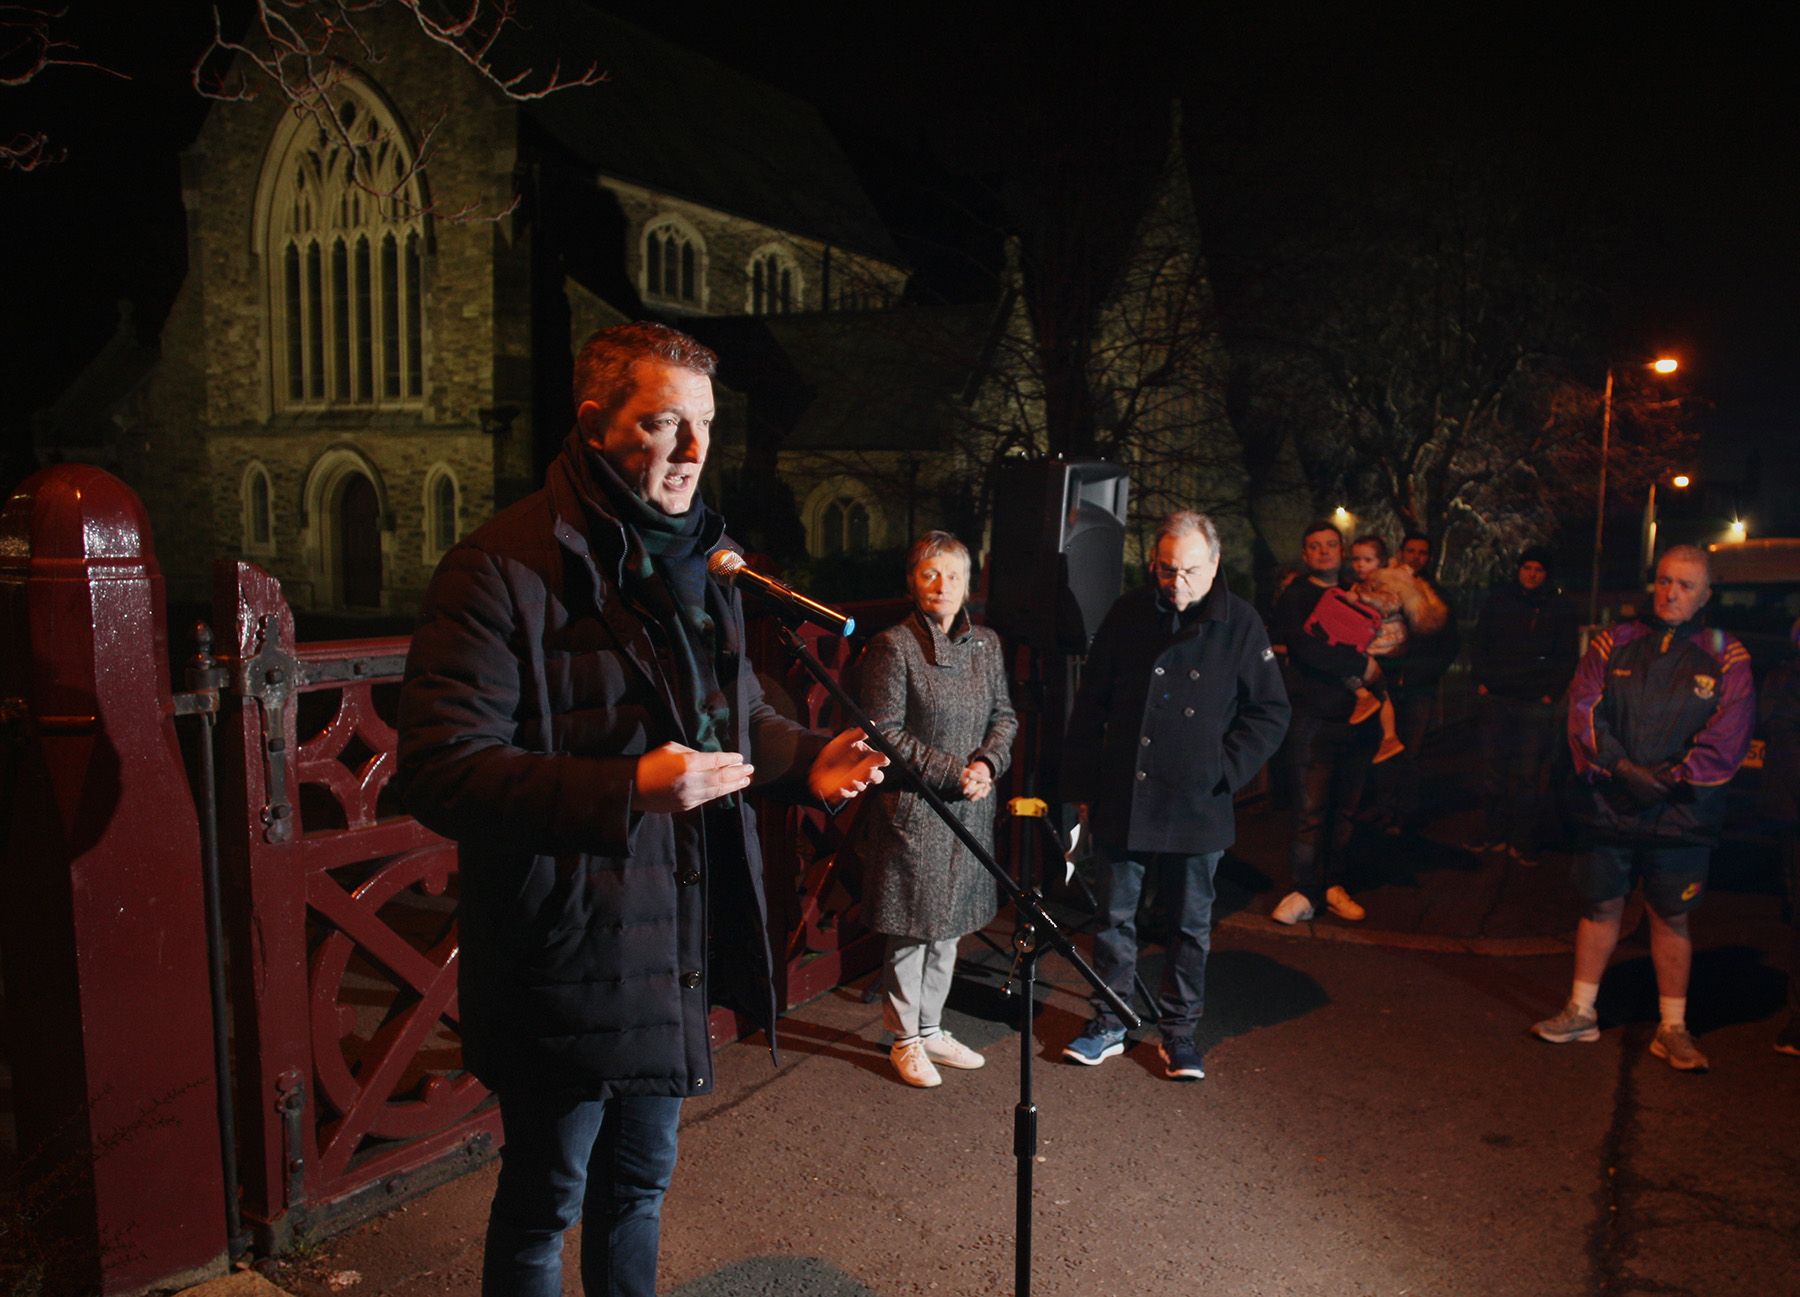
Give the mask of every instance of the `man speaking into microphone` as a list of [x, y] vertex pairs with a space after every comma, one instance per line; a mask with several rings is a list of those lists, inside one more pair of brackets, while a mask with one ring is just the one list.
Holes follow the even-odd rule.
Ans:
[[755, 817], [740, 793], [749, 789], [837, 803], [880, 781], [885, 760], [850, 730], [830, 740], [781, 717], [766, 703], [743, 651], [743, 611], [737, 591], [708, 572], [708, 555], [724, 546], [723, 521], [698, 496], [714, 411], [715, 354], [688, 336], [656, 323], [602, 329], [585, 343], [575, 363], [576, 425], [538, 491], [503, 511], [446, 554], [428, 588], [408, 660], [400, 710], [399, 774], [410, 811], [459, 845], [460, 1021], [466, 1066], [498, 1096], [506, 1144], [486, 1237], [482, 1292], [492, 1297], [560, 1295], [562, 1233], [582, 1216], [581, 1283], [589, 1297], [654, 1294], [662, 1201], [674, 1170], [680, 1101], [712, 1088], [708, 1007], [727, 1002], [773, 1031], [775, 1006]]

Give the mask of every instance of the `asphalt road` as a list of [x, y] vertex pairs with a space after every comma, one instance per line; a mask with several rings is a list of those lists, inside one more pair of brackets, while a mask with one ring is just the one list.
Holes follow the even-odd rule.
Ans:
[[[1800, 1294], [1800, 1062], [1770, 1049], [1780, 1019], [1786, 929], [1773, 896], [1754, 891], [1715, 895], [1705, 916], [1690, 1016], [1714, 1065], [1709, 1075], [1679, 1075], [1646, 1053], [1657, 1010], [1642, 932], [1624, 945], [1603, 994], [1600, 1043], [1546, 1046], [1525, 1031], [1566, 994], [1567, 955], [1481, 955], [1332, 940], [1247, 919], [1221, 927], [1210, 972], [1206, 1081], [1182, 1086], [1161, 1079], [1150, 1043], [1092, 1070], [1054, 1061], [1088, 1012], [1073, 969], [1047, 956], [1033, 1038], [1041, 1137], [1034, 1198], [1034, 1291], [1041, 1294], [1393, 1295]], [[925, 1092], [902, 1087], [888, 1069], [878, 1011], [850, 986], [791, 1015], [779, 1071], [757, 1042], [722, 1051], [717, 1096], [688, 1105], [677, 1181], [666, 1205], [661, 1285], [673, 1297], [849, 1297], [1012, 1292], [1014, 1263], [1012, 1122], [1019, 1054], [995, 967], [970, 967], [953, 997], [954, 1031], [989, 1054], [990, 1065]], [[475, 1291], [491, 1167], [343, 1236], [269, 1276], [291, 1292], [415, 1295]], [[571, 1253], [566, 1292], [579, 1292]]]
[[[1461, 849], [1478, 829], [1466, 790], [1475, 780], [1472, 734], [1455, 725], [1434, 735], [1425, 796], [1434, 816], [1422, 838], [1362, 834], [1352, 886], [1370, 917], [1282, 928], [1264, 917], [1287, 886], [1282, 817], [1264, 803], [1243, 808], [1239, 844], [1223, 868], [1202, 1044], [1208, 1079], [1186, 1086], [1161, 1079], [1153, 1038], [1095, 1069], [1056, 1061], [1088, 1016], [1083, 983], [1060, 957], [1044, 958], [1032, 1039], [1040, 1138], [1033, 1201], [1033, 1292], [1044, 1297], [1586, 1297], [1590, 1295], [1800, 1297], [1800, 1061], [1770, 1048], [1783, 1018], [1788, 935], [1768, 841], [1738, 835], [1715, 858], [1714, 888], [1699, 912], [1689, 1019], [1714, 1067], [1707, 1075], [1678, 1074], [1646, 1053], [1658, 1010], [1642, 925], [1624, 940], [1601, 992], [1602, 1040], [1551, 1047], [1526, 1032], [1567, 998], [1574, 908], [1565, 855], [1551, 850], [1536, 869]], [[665, 1209], [661, 1290], [670, 1297], [882, 1297], [1012, 1293], [1019, 1040], [999, 958], [970, 938], [951, 1002], [951, 1030], [988, 1054], [989, 1066], [919, 1092], [894, 1079], [877, 1010], [852, 984], [786, 1018], [779, 1070], [759, 1040], [727, 1047], [717, 1061], [718, 1094], [687, 1105], [679, 1169]], [[495, 1170], [489, 1166], [267, 1272], [302, 1297], [408, 1297], [477, 1291], [482, 1231]], [[564, 1291], [579, 1293], [571, 1239]], [[991, 931], [1005, 945], [1010, 918]]]

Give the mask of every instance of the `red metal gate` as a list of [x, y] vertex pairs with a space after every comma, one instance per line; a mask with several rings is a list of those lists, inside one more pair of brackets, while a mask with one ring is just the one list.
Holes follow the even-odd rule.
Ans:
[[[232, 999], [245, 1219], [268, 1249], [380, 1209], [488, 1157], [499, 1140], [498, 1114], [481, 1085], [461, 1070], [456, 991], [455, 848], [404, 814], [390, 790], [396, 761], [394, 720], [406, 638], [296, 644], [292, 615], [274, 578], [248, 562], [218, 567], [214, 602], [230, 678], [220, 709], [220, 846], [232, 950]], [[832, 876], [837, 830], [820, 812], [769, 806], [762, 815], [771, 929], [782, 1004], [792, 1006], [874, 966], [879, 945], [855, 923], [854, 906]], [[763, 676], [771, 698], [806, 724], [830, 724], [824, 690], [785, 670]], [[847, 664], [844, 641], [824, 639], [817, 645], [834, 671]], [[733, 1016], [720, 1011], [712, 1024], [715, 1041], [740, 1034]]]

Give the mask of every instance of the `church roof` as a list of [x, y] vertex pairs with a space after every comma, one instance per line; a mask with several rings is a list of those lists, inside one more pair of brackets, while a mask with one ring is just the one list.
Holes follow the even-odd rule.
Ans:
[[119, 316], [114, 333], [51, 405], [37, 412], [33, 419], [35, 442], [40, 451], [64, 453], [100, 451], [117, 431], [114, 418], [154, 368], [160, 352], [155, 344], [141, 342], [131, 303], [122, 299], [118, 304]]
[[749, 394], [753, 418], [774, 424], [783, 451], [937, 451], [951, 447], [961, 427], [957, 409], [967, 404], [973, 383], [990, 363], [997, 309], [990, 303], [965, 306], [907, 306], [882, 311], [718, 318], [690, 321], [691, 328], [721, 353], [721, 380]]
[[697, 53], [682, 48], [579, 0], [557, 0], [528, 8], [525, 26], [508, 31], [506, 50], [496, 60], [499, 67], [530, 66], [540, 78], [560, 59], [564, 76], [578, 75], [594, 59], [609, 76], [601, 85], [567, 89], [523, 104], [524, 111], [559, 143], [604, 174], [764, 224], [902, 265], [901, 255], [870, 202], [846, 155], [814, 107]]

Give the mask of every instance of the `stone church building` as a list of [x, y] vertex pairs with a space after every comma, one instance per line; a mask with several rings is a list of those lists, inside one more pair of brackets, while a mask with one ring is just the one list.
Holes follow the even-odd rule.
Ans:
[[[903, 301], [909, 273], [844, 153], [812, 107], [575, 0], [544, 3], [496, 49], [495, 70], [529, 85], [597, 63], [606, 81], [518, 100], [385, 7], [362, 16], [379, 57], [350, 67], [330, 92], [330, 118], [300, 113], [269, 87], [247, 102], [218, 102], [182, 161], [188, 276], [152, 350], [134, 346], [130, 324], [37, 426], [40, 456], [97, 460], [121, 474], [147, 501], [172, 600], [204, 602], [214, 559], [247, 556], [278, 576], [296, 609], [349, 618], [410, 613], [443, 551], [498, 508], [536, 487], [570, 427], [572, 353], [593, 329], [632, 318], [663, 318], [720, 350], [719, 410], [708, 490], [750, 546], [824, 557], [901, 548], [923, 527], [947, 525], [978, 541], [1000, 460], [1045, 447], [1044, 388], [1015, 254], [988, 304], [939, 308]], [[1106, 304], [1094, 374], [1102, 450], [1132, 467], [1140, 531], [1168, 501], [1203, 502], [1231, 520], [1250, 521], [1240, 450], [1219, 404], [1225, 381], [1176, 127], [1167, 170]]]
[[[39, 454], [106, 462], [145, 497], [174, 599], [203, 599], [211, 560], [243, 554], [274, 572], [298, 608], [330, 612], [402, 612], [412, 607], [442, 552], [501, 505], [535, 487], [569, 427], [572, 352], [592, 329], [630, 318], [657, 317], [688, 328], [701, 318], [876, 310], [899, 301], [908, 274], [843, 154], [812, 108], [578, 3], [540, 7], [532, 29], [510, 31], [501, 70], [597, 60], [608, 81], [519, 101], [382, 9], [365, 17], [381, 61], [352, 69], [330, 92], [337, 128], [295, 111], [268, 89], [249, 102], [216, 104], [183, 162], [189, 272], [151, 356], [115, 343], [39, 425]], [[729, 371], [719, 384], [725, 459], [746, 399]]]

